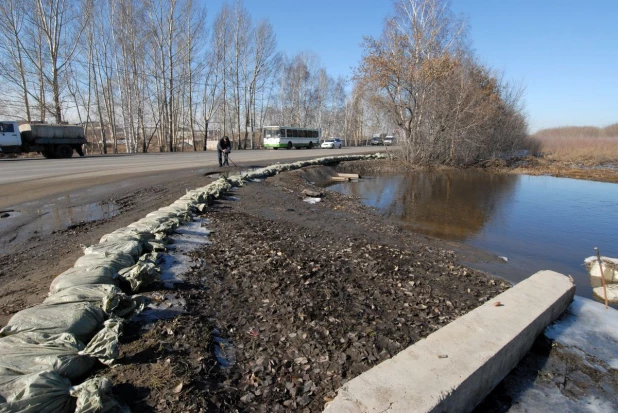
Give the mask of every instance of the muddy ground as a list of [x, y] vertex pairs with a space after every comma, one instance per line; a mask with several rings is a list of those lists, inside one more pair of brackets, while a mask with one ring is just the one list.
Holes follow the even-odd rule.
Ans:
[[0, 298], [0, 325], [4, 325], [13, 314], [23, 309], [42, 302], [48, 293], [50, 283], [58, 274], [72, 267], [74, 263], [83, 253], [81, 245], [90, 245], [98, 242], [102, 235], [129, 224], [143, 217], [148, 213], [163, 206], [169, 205], [185, 193], [187, 188], [191, 189], [208, 184], [208, 178], [202, 176], [177, 176], [171, 173], [168, 179], [156, 184], [136, 189], [130, 186], [119, 190], [104, 201], [116, 204], [119, 208], [119, 215], [109, 219], [78, 224], [49, 234], [34, 233], [22, 235], [19, 227], [0, 235]]
[[205, 214], [214, 230], [211, 245], [194, 253], [196, 264], [178, 293], [187, 303], [187, 314], [170, 321], [160, 321], [147, 333], [126, 336], [118, 366], [109, 372], [119, 395], [136, 411], [321, 411], [342, 384], [508, 288], [507, 283], [457, 264], [456, 254], [413, 234], [403, 232], [354, 200], [326, 190], [323, 202], [313, 205], [303, 202], [302, 189], [317, 189], [306, 182], [316, 180], [317, 171], [305, 170], [285, 174], [235, 190], [232, 198], [215, 203]]

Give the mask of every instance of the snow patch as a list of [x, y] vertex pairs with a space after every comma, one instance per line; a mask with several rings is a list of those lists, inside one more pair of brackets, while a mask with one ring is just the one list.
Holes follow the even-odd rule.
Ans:
[[605, 362], [613, 368], [618, 370], [618, 353], [615, 348], [618, 341], [618, 310], [607, 308], [603, 305], [592, 300], [576, 296], [565, 313], [560, 319], [546, 329], [545, 335], [565, 346], [577, 347], [586, 353]]

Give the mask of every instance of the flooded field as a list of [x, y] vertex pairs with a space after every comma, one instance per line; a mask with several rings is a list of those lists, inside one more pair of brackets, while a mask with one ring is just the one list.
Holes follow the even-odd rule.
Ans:
[[380, 177], [365, 177], [357, 182], [333, 184], [329, 189], [360, 198], [367, 204], [377, 208], [386, 216], [400, 220], [411, 230], [443, 239], [461, 242], [494, 253], [506, 261], [500, 264], [475, 263], [471, 265], [516, 283], [539, 270], [548, 269], [574, 276], [578, 295], [592, 298], [592, 285], [583, 263], [585, 258], [594, 254], [594, 247], [599, 247], [602, 256], [618, 257], [618, 184], [540, 176], [491, 174], [478, 171], [442, 171], [437, 172], [420, 172], [402, 176]]

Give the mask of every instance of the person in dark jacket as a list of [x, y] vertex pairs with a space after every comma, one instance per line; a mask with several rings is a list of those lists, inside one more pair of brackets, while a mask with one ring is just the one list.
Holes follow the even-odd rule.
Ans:
[[[223, 153], [229, 154], [231, 150], [231, 143], [228, 137], [224, 136], [223, 138], [219, 140], [217, 147], [218, 153], [218, 157], [219, 167], [222, 167], [224, 164]], [[225, 157], [225, 163], [228, 167], [229, 165], [227, 158], [227, 154]]]

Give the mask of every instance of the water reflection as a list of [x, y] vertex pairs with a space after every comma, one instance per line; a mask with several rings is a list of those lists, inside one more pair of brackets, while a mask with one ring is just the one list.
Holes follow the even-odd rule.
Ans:
[[513, 282], [519, 282], [535, 272], [547, 269], [574, 276], [578, 295], [592, 298], [592, 286], [582, 260], [594, 254], [594, 247], [599, 247], [603, 256], [618, 257], [618, 184], [540, 176], [494, 175], [477, 171], [437, 171], [418, 173], [402, 176], [370, 178], [351, 183], [338, 183], [328, 188], [362, 199], [364, 203], [376, 207], [386, 216], [401, 220], [412, 230], [443, 239], [458, 241], [509, 258], [508, 263], [477, 263], [473, 266], [505, 278]]
[[364, 179], [357, 182], [336, 184], [328, 188], [356, 197], [363, 198], [364, 202], [381, 210], [386, 216], [400, 218], [414, 231], [449, 240], [464, 241], [481, 231], [486, 223], [502, 210], [500, 206], [511, 199], [519, 177], [515, 175], [498, 175], [475, 171], [446, 171], [444, 172], [422, 172], [401, 176]]
[[0, 233], [5, 232], [9, 232], [14, 233], [10, 240], [16, 242], [21, 242], [28, 239], [34, 234], [41, 235], [45, 235], [68, 228], [81, 223], [102, 220], [112, 218], [120, 213], [120, 209], [118, 205], [112, 202], [102, 202], [71, 206], [62, 206], [58, 204], [47, 204], [35, 209], [10, 212], [8, 217], [0, 220]]

